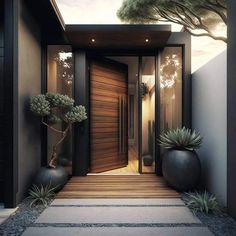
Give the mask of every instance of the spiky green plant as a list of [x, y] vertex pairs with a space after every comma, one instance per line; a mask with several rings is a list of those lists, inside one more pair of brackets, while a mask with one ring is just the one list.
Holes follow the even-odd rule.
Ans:
[[30, 206], [31, 207], [35, 205], [44, 205], [46, 207], [54, 197], [55, 196], [55, 192], [54, 191], [56, 188], [57, 187], [51, 188], [50, 185], [45, 186], [45, 187], [41, 185], [40, 189], [37, 185], [33, 185], [31, 189], [29, 191], [29, 195], [28, 199], [32, 200], [31, 201]]
[[[84, 106], [77, 106], [73, 103], [76, 102], [71, 98], [69, 96], [57, 93], [51, 93], [41, 94], [34, 96], [30, 99], [30, 110], [36, 115], [41, 117], [41, 123], [46, 126], [52, 131], [61, 135], [60, 139], [53, 145], [51, 157], [49, 161], [48, 166], [55, 168], [57, 163], [58, 155], [57, 156], [58, 145], [61, 144], [68, 134], [71, 128], [71, 125], [76, 122], [81, 122], [87, 118], [86, 110]], [[62, 121], [66, 124], [64, 130], [60, 130], [53, 126], [55, 124]], [[45, 121], [45, 117], [48, 119]]]
[[187, 206], [191, 209], [194, 214], [198, 212], [209, 214], [221, 214], [221, 208], [216, 198], [213, 194], [211, 194], [206, 191], [202, 192], [196, 192], [198, 191], [191, 193], [185, 193], [184, 198], [185, 201]]
[[162, 146], [166, 149], [178, 149], [182, 150], [184, 149], [192, 151], [193, 150], [200, 148], [203, 139], [199, 132], [196, 132], [194, 129], [193, 133], [191, 130], [184, 127], [183, 128], [179, 128], [172, 130], [167, 131], [160, 135], [160, 139], [159, 141], [161, 146]]

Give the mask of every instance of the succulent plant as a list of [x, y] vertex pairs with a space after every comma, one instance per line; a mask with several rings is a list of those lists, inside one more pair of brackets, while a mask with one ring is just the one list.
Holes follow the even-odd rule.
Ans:
[[87, 117], [87, 116], [85, 107], [84, 107], [80, 105], [81, 106], [75, 106], [66, 113], [64, 114], [63, 119], [66, 122], [74, 123], [75, 122], [80, 122], [88, 118]]
[[46, 116], [50, 114], [50, 104], [48, 100], [47, 102], [45, 95], [41, 94], [36, 96], [35, 96], [30, 99], [30, 110], [35, 114], [39, 116]]
[[208, 214], [212, 213], [213, 214], [221, 214], [222, 212], [221, 207], [220, 207], [216, 198], [213, 194], [211, 194], [206, 191], [202, 192], [185, 193], [183, 199], [186, 203], [187, 206], [191, 209], [193, 213], [200, 212]]
[[51, 107], [56, 107], [65, 108], [72, 107], [74, 104], [74, 99], [70, 98], [69, 96], [57, 93], [56, 93], [49, 92], [45, 94], [46, 98], [49, 102]]
[[194, 129], [193, 133], [191, 130], [184, 127], [183, 128], [179, 128], [172, 130], [167, 131], [160, 135], [160, 139], [159, 141], [161, 146], [165, 148], [166, 149], [178, 149], [182, 150], [184, 149], [192, 151], [193, 150], [200, 148], [203, 139], [199, 132], [196, 132]]
[[50, 185], [46, 186], [45, 187], [41, 185], [40, 189], [38, 186], [34, 185], [33, 185], [31, 189], [29, 191], [29, 195], [28, 199], [30, 199], [31, 200], [30, 207], [37, 205], [44, 205], [46, 207], [54, 197], [55, 195], [55, 191], [56, 187], [52, 188], [51, 189]]
[[[55, 168], [57, 159], [58, 159], [57, 154], [57, 146], [64, 140], [68, 133], [71, 127], [72, 123], [78, 122], [82, 122], [82, 121], [87, 119], [86, 110], [84, 106], [74, 106], [74, 100], [71, 98], [69, 96], [57, 93], [46, 93], [46, 95], [41, 94], [33, 97], [30, 100], [30, 110], [35, 114], [42, 117], [41, 121], [43, 125], [47, 126], [50, 130], [61, 134], [61, 137], [58, 142], [53, 145], [53, 149], [51, 158], [49, 162], [49, 166]], [[52, 125], [62, 121], [66, 123], [66, 128], [63, 130], [59, 130]], [[47, 122], [43, 120], [46, 115], [48, 117]]]

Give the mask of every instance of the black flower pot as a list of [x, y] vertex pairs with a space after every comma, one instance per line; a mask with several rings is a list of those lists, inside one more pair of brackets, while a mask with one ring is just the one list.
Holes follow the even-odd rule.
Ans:
[[169, 150], [167, 151], [166, 151], [163, 157], [162, 166], [162, 170], [164, 178], [165, 178], [169, 185], [179, 191], [186, 191], [195, 188], [198, 183], [200, 179], [201, 173], [201, 167], [199, 159], [197, 154], [195, 151], [181, 150]]
[[144, 166], [152, 166], [153, 162], [153, 157], [150, 155], [147, 155], [143, 156], [143, 162]]
[[41, 185], [45, 187], [50, 185], [51, 188], [56, 188], [55, 191], [56, 192], [57, 192], [63, 188], [63, 187], [66, 183], [68, 179], [68, 174], [66, 170], [61, 166], [59, 166], [55, 168], [45, 167], [40, 168], [40, 169], [36, 175], [33, 183], [39, 187], [41, 186]]

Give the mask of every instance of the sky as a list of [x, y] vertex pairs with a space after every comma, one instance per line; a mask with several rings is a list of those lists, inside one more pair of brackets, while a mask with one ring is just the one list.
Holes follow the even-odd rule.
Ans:
[[[122, 0], [56, 0], [58, 6], [64, 20], [66, 24], [123, 24], [116, 15], [117, 10], [119, 9], [122, 4]], [[192, 37], [192, 72], [196, 71], [199, 68], [226, 49], [226, 44], [223, 42], [214, 40], [208, 37]], [[172, 31], [180, 31], [181, 26], [172, 24]], [[216, 30], [216, 31], [221, 32], [223, 27], [220, 24]]]

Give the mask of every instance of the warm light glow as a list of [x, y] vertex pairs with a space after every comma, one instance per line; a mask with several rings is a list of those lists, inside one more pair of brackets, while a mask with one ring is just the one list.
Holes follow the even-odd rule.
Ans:
[[147, 37], [145, 40], [146, 43], [150, 41], [149, 40]]
[[161, 89], [165, 88], [169, 88], [173, 87], [177, 79], [178, 75], [177, 73], [180, 68], [181, 70], [181, 65], [178, 56], [175, 54], [171, 55], [166, 56], [165, 61], [165, 62], [161, 64], [160, 69], [160, 85]]
[[67, 59], [72, 57], [72, 53], [70, 52], [59, 52], [59, 60], [62, 61], [66, 61]]
[[93, 42], [94, 44], [95, 40], [94, 37], [93, 39], [92, 37], [91, 42]]

